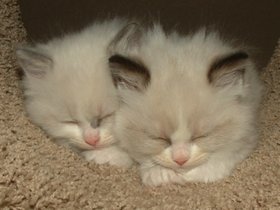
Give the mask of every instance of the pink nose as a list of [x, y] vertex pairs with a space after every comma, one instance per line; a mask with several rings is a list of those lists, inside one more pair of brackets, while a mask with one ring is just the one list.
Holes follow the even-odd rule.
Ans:
[[95, 145], [99, 142], [100, 138], [100, 135], [98, 130], [89, 129], [88, 131], [87, 129], [84, 135], [85, 142], [90, 145], [95, 146], [97, 146]]
[[179, 165], [181, 166], [185, 164], [188, 160], [187, 158], [178, 158], [173, 161], [175, 162]]
[[99, 141], [99, 136], [88, 136], [90, 137], [86, 137], [85, 140], [86, 143], [93, 146], [97, 146], [96, 145]]

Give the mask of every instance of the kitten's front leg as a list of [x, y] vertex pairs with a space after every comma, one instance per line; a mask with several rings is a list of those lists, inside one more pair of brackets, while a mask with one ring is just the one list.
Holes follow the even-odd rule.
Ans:
[[140, 168], [142, 181], [145, 185], [152, 186], [158, 186], [160, 185], [173, 183], [184, 184], [185, 181], [184, 180], [181, 174], [178, 173], [171, 169], [163, 167], [159, 165], [154, 165], [149, 167], [149, 165], [147, 168], [147, 164], [141, 164]]
[[82, 152], [81, 155], [88, 161], [93, 161], [98, 164], [108, 164], [120, 167], [128, 168], [133, 164], [133, 160], [129, 157], [129, 155], [118, 147], [116, 146], [108, 146], [110, 147], [102, 148], [103, 149], [90, 150]]

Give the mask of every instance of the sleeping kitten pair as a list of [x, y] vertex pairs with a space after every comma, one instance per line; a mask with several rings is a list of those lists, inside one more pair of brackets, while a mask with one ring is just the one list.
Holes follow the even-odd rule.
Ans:
[[24, 47], [17, 50], [18, 61], [26, 74], [24, 81], [27, 111], [31, 119], [54, 138], [79, 149], [87, 149], [81, 153], [88, 159], [96, 162], [128, 167], [132, 164], [131, 158], [139, 164], [143, 184], [155, 186], [168, 183], [184, 183], [188, 181], [199, 181], [206, 182], [218, 180], [230, 174], [235, 165], [244, 159], [253, 150], [257, 143], [256, 119], [261, 93], [261, 85], [258, 79], [255, 65], [244, 50], [234, 47], [220, 39], [217, 33], [206, 33], [205, 29], [184, 38], [176, 33], [166, 34], [158, 23], [146, 30], [136, 24], [129, 24], [125, 21], [115, 20], [96, 24], [78, 33], [53, 40], [45, 44], [39, 44], [34, 47]]

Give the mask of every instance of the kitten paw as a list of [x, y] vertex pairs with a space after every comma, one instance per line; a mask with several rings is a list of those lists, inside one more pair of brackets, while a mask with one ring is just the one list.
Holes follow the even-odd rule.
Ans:
[[133, 160], [128, 156], [129, 155], [117, 147], [113, 146], [109, 147], [96, 150], [91, 150], [83, 152], [82, 153], [81, 155], [88, 161], [93, 161], [98, 164], [108, 164], [120, 167], [128, 168], [133, 164]]
[[221, 179], [228, 175], [229, 175], [229, 173], [225, 173], [224, 170], [219, 170], [218, 166], [216, 169], [217, 170], [207, 170], [207, 168], [203, 168], [203, 166], [201, 167], [195, 168], [183, 174], [184, 180], [188, 182], [205, 182], [203, 183], [213, 182]]
[[162, 167], [162, 166], [157, 165], [150, 168], [145, 168], [141, 169], [141, 175], [142, 181], [145, 185], [152, 186], [157, 186], [165, 184], [175, 183], [182, 184], [184, 183], [184, 180], [182, 176], [176, 172], [170, 169]]

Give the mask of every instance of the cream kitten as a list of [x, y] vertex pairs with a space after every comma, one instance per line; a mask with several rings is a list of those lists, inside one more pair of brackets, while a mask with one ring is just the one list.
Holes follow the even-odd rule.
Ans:
[[45, 44], [37, 44], [34, 46], [24, 46], [16, 50], [18, 61], [25, 73], [23, 84], [25, 91], [27, 112], [32, 121], [46, 131], [46, 133], [62, 144], [69, 145], [80, 151], [87, 150], [81, 154], [88, 160], [93, 160], [98, 163], [109, 163], [115, 165], [129, 166], [131, 162], [130, 158], [120, 150], [111, 145], [115, 143], [111, 131], [115, 113], [119, 106], [119, 102], [108, 67], [108, 61], [107, 48], [110, 42], [125, 25], [125, 21], [115, 19], [111, 21], [96, 23], [85, 29], [80, 32], [51, 40]]
[[258, 79], [255, 65], [246, 52], [225, 42], [214, 32], [207, 33], [206, 30], [201, 30], [194, 34], [187, 37], [182, 37], [175, 33], [166, 35], [160, 26], [156, 25], [144, 33], [136, 25], [132, 25], [123, 36], [111, 44], [109, 48], [111, 53], [110, 64], [113, 77], [123, 101], [123, 105], [118, 112], [116, 119], [115, 134], [122, 148], [128, 152], [130, 156], [140, 164], [141, 177], [144, 184], [155, 186], [168, 183], [184, 183], [188, 181], [195, 181], [208, 182], [215, 181], [229, 175], [235, 165], [244, 159], [256, 147], [258, 132], [256, 128], [257, 110], [261, 95], [261, 85]]

